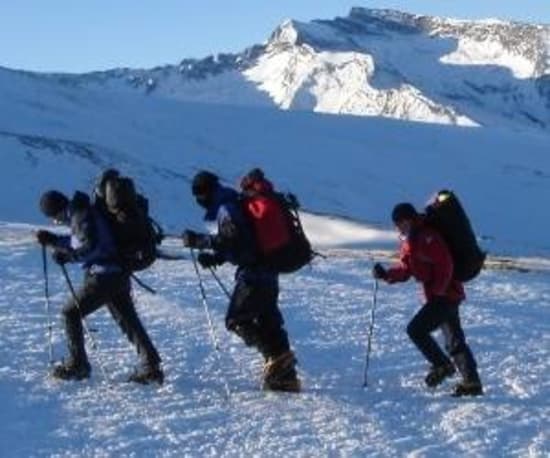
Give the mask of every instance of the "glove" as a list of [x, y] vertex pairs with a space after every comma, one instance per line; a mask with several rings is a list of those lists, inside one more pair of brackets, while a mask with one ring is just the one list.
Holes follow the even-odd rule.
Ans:
[[199, 252], [197, 259], [202, 268], [206, 269], [207, 268], [215, 267], [221, 264], [219, 257], [215, 254], [211, 253], [201, 252], [200, 254]]
[[184, 246], [191, 248], [203, 249], [209, 247], [209, 238], [207, 235], [201, 234], [191, 230], [185, 230], [182, 234], [182, 238]]
[[373, 266], [372, 273], [373, 277], [377, 279], [385, 279], [387, 276], [387, 272], [385, 268], [379, 263], [377, 263]]
[[52, 253], [52, 258], [57, 264], [62, 265], [66, 264], [66, 263], [71, 261], [72, 257], [70, 253], [69, 253], [65, 251], [57, 250]]
[[52, 245], [56, 243], [58, 239], [58, 236], [51, 232], [46, 230], [38, 230], [36, 234], [37, 241], [42, 245], [46, 246], [48, 245]]

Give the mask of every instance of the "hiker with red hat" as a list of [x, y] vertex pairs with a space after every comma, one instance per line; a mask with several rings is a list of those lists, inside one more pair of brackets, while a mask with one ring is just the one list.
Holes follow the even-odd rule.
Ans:
[[[226, 328], [239, 336], [247, 346], [256, 347], [264, 358], [264, 389], [295, 392], [300, 391], [300, 382], [295, 368], [297, 361], [290, 347], [288, 336], [284, 326], [284, 320], [278, 305], [279, 288], [277, 271], [263, 264], [258, 252], [252, 226], [243, 213], [241, 197], [237, 190], [221, 185], [217, 175], [208, 171], [201, 171], [193, 177], [191, 189], [197, 204], [205, 209], [204, 220], [218, 223], [216, 234], [203, 234], [188, 229], [183, 232], [182, 237], [185, 246], [201, 250], [197, 258], [199, 264], [204, 268], [213, 268], [226, 262], [237, 266], [235, 286], [231, 295], [226, 317]], [[249, 179], [259, 178], [249, 175]], [[255, 174], [262, 172], [256, 169]]]

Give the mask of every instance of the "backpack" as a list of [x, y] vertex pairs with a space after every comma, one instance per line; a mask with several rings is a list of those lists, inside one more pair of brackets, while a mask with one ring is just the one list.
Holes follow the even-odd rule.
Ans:
[[482, 268], [487, 254], [480, 249], [468, 217], [456, 195], [450, 190], [441, 190], [427, 206], [425, 210], [426, 216], [426, 223], [440, 233], [450, 250], [454, 265], [454, 278], [462, 282], [470, 281], [478, 275]]
[[254, 169], [241, 180], [241, 204], [243, 213], [250, 224], [255, 241], [257, 254], [260, 260], [260, 264], [269, 268], [278, 273], [293, 273], [312, 261], [314, 253], [303, 229], [298, 213], [299, 203], [293, 194], [284, 194], [275, 191], [271, 182], [267, 180], [260, 169]]
[[131, 272], [143, 270], [151, 266], [157, 257], [157, 246], [161, 243], [163, 236], [162, 231], [159, 226], [149, 215], [149, 207], [148, 200], [142, 195], [137, 193], [132, 179], [118, 175], [109, 178], [104, 183], [103, 201], [96, 199], [96, 207], [106, 216], [112, 230], [119, 257], [123, 267]]

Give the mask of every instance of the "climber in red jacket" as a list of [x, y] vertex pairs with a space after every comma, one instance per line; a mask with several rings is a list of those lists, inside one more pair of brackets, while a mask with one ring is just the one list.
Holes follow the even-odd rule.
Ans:
[[[447, 246], [440, 234], [425, 224], [423, 215], [419, 214], [410, 203], [400, 203], [393, 208], [392, 218], [402, 238], [399, 263], [387, 269], [377, 262], [373, 269], [373, 276], [389, 283], [403, 282], [413, 277], [422, 284], [425, 298], [424, 305], [407, 326], [408, 335], [432, 366], [424, 380], [429, 387], [435, 387], [454, 374], [456, 365], [463, 379], [454, 389], [453, 396], [476, 395], [484, 394], [477, 370], [477, 365], [472, 353], [466, 342], [459, 315], [459, 305], [465, 298], [464, 288], [461, 282], [453, 278], [453, 261]], [[439, 327], [442, 331], [448, 356], [430, 334]]]

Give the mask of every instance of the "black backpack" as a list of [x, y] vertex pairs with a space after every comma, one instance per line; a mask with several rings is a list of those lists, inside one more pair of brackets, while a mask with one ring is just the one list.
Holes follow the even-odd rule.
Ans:
[[486, 253], [480, 249], [468, 217], [456, 195], [451, 190], [440, 190], [432, 202], [428, 204], [425, 210], [426, 216], [426, 223], [440, 233], [450, 250], [454, 265], [454, 278], [462, 282], [470, 281], [480, 273], [486, 257]]
[[260, 169], [254, 169], [241, 180], [241, 200], [243, 212], [250, 224], [255, 241], [257, 251], [261, 264], [278, 273], [291, 273], [298, 270], [310, 262], [314, 258], [314, 253], [303, 229], [298, 212], [299, 204], [294, 194], [285, 194], [275, 191], [271, 182], [267, 180]]
[[161, 228], [149, 215], [149, 207], [148, 200], [142, 195], [137, 193], [132, 179], [118, 175], [110, 177], [102, 183], [102, 195], [96, 195], [96, 206], [106, 217], [109, 222], [122, 266], [131, 272], [143, 270], [151, 266], [157, 257], [157, 246], [161, 243], [163, 236]]

